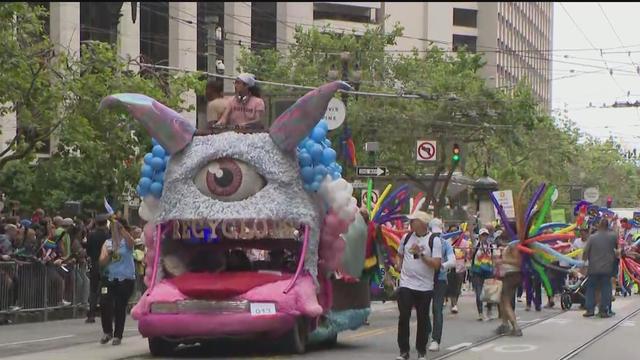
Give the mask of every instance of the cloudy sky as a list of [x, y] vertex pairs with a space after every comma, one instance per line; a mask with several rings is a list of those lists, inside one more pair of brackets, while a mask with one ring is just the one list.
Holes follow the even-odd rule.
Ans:
[[640, 76], [638, 68], [640, 64], [640, 3], [578, 3], [555, 3], [554, 14], [553, 65], [553, 84], [552, 93], [554, 110], [568, 110], [567, 114], [584, 132], [603, 139], [613, 134], [626, 148], [640, 147], [640, 108], [601, 108], [603, 104], [610, 105], [617, 101], [633, 101], [640, 100]]

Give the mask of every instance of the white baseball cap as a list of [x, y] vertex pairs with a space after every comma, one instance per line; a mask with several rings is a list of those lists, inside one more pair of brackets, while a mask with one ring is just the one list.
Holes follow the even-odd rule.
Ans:
[[425, 225], [430, 223], [431, 217], [431, 216], [425, 212], [421, 211], [417, 211], [412, 214], [410, 214], [406, 217], [410, 220], [418, 220], [424, 223]]
[[242, 73], [237, 76], [236, 80], [239, 80], [246, 84], [249, 87], [253, 87], [255, 84], [255, 76], [252, 74], [246, 73]]
[[443, 221], [437, 218], [434, 218], [430, 221], [429, 226], [430, 227], [432, 232], [437, 233], [442, 233], [443, 231]]
[[480, 228], [479, 235], [487, 234], [485, 235], [490, 235], [490, 232], [487, 230], [489, 229], [483, 228], [481, 230]]

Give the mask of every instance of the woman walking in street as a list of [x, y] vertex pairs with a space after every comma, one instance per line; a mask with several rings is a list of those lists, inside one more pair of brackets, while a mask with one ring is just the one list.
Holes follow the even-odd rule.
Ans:
[[[101, 302], [100, 307], [102, 328], [104, 334], [99, 343], [104, 344], [113, 339], [112, 345], [120, 345], [123, 335], [128, 302], [133, 292], [136, 275], [133, 255], [134, 245], [134, 238], [129, 234], [127, 223], [123, 220], [114, 220], [111, 229], [111, 239], [105, 241], [101, 251], [99, 262], [104, 271], [101, 292]], [[115, 321], [115, 332], [113, 327]]]
[[483, 315], [483, 303], [481, 299], [481, 296], [485, 280], [493, 277], [493, 265], [492, 261], [493, 255], [495, 249], [493, 244], [490, 243], [489, 236], [489, 232], [486, 228], [482, 228], [479, 232], [479, 237], [472, 256], [472, 262], [470, 270], [470, 275], [471, 281], [476, 297], [476, 302], [479, 321], [486, 321], [492, 319], [492, 314], [493, 304], [487, 302], [487, 311], [486, 315]]

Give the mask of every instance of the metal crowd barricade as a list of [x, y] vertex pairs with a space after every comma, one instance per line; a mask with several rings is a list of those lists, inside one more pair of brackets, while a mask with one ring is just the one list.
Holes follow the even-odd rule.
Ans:
[[[90, 283], [87, 264], [59, 267], [52, 264], [43, 264], [39, 262], [19, 262], [9, 261], [0, 263], [0, 315], [15, 314], [25, 312], [42, 312], [44, 321], [48, 320], [50, 312], [60, 309], [71, 309], [73, 318], [77, 316], [79, 309], [88, 309], [88, 301], [90, 290]], [[131, 305], [135, 304], [146, 288], [141, 278], [136, 280], [134, 293], [131, 298]]]

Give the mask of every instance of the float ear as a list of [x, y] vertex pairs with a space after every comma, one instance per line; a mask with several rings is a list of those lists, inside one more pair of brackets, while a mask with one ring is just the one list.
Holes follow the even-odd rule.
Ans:
[[341, 81], [335, 81], [321, 86], [316, 89], [312, 90], [299, 99], [281, 115], [276, 119], [270, 129], [270, 135], [275, 144], [281, 149], [286, 152], [293, 152], [301, 141], [310, 134], [312, 130], [324, 115], [329, 102], [338, 89], [349, 90], [352, 88], [346, 83]]
[[174, 110], [145, 95], [132, 93], [122, 93], [107, 96], [100, 102], [100, 109], [107, 108], [111, 108], [118, 105], [124, 105], [132, 116], [142, 124], [152, 138], [155, 138], [161, 146], [171, 154], [175, 154], [185, 148], [191, 141], [196, 130], [195, 127]]

